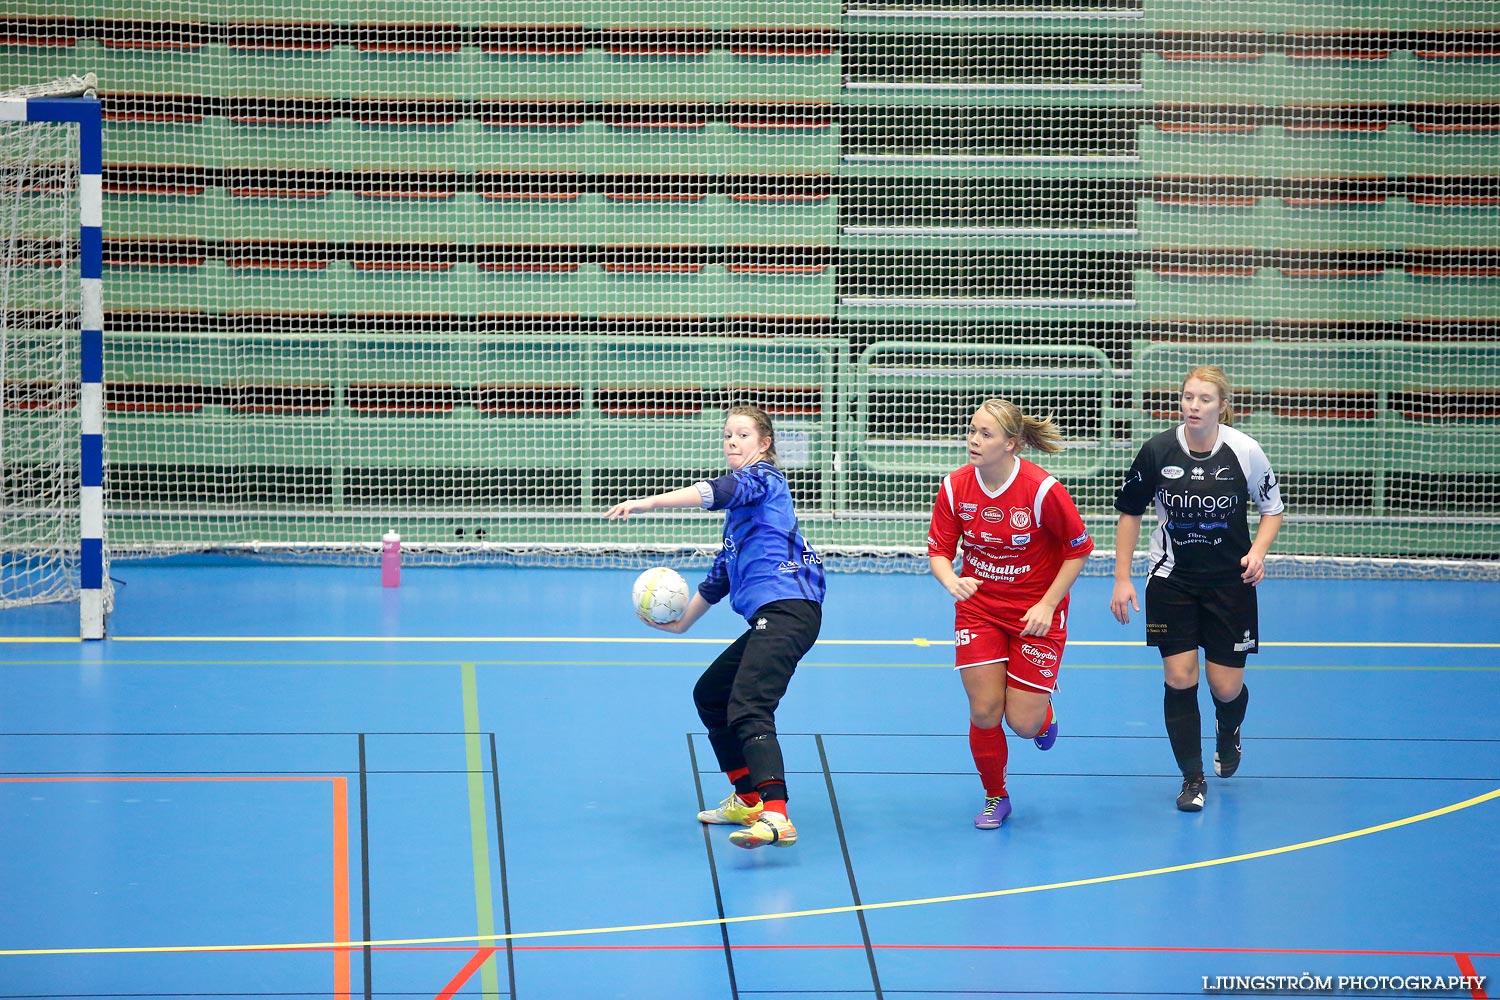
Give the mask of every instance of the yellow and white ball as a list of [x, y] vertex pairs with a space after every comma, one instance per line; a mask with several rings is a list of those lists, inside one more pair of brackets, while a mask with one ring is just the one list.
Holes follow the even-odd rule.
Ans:
[[665, 624], [677, 621], [684, 615], [691, 598], [691, 592], [687, 583], [681, 575], [669, 567], [654, 567], [640, 574], [633, 585], [632, 594], [636, 614], [644, 621]]

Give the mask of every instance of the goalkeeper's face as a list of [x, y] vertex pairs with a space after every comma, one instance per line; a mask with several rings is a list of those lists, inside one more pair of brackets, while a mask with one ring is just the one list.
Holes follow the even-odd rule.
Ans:
[[738, 471], [755, 463], [765, 456], [771, 441], [762, 435], [755, 423], [749, 416], [737, 414], [729, 417], [724, 426], [723, 448], [728, 466], [732, 471]]

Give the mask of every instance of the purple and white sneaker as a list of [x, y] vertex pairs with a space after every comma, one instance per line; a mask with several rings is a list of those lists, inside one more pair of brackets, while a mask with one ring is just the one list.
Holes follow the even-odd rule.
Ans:
[[991, 796], [986, 798], [983, 809], [975, 816], [974, 825], [977, 829], [986, 830], [999, 828], [1012, 812], [1012, 807], [1008, 796]]

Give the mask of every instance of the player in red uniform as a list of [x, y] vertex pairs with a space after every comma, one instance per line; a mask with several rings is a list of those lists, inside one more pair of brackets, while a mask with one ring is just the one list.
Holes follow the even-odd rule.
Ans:
[[[1062, 451], [1062, 437], [1051, 421], [1030, 418], [1008, 400], [986, 400], [972, 417], [966, 434], [969, 464], [945, 476], [936, 498], [927, 542], [932, 574], [955, 599], [955, 662], [970, 704], [970, 749], [985, 790], [985, 804], [973, 822], [978, 829], [997, 829], [1012, 812], [1005, 781], [1009, 750], [1001, 722], [1045, 751], [1055, 743], [1059, 728], [1050, 703], [1065, 646], [1069, 592], [1094, 544], [1069, 493], [1052, 475], [1017, 454], [1024, 447], [1051, 453]], [[956, 573], [954, 559], [961, 545], [962, 556]]]

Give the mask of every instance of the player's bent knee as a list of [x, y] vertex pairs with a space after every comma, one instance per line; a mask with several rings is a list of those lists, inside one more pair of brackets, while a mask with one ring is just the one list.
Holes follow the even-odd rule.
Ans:
[[757, 717], [734, 720], [731, 725], [737, 737], [744, 743], [760, 739], [774, 739], [776, 735], [775, 726], [771, 720]]
[[700, 680], [694, 687], [692, 694], [694, 704], [700, 716], [705, 722], [709, 722], [709, 716], [716, 715], [722, 725], [727, 714], [727, 705], [722, 692], [717, 691], [715, 686]]
[[727, 725], [727, 712], [725, 707], [722, 703], [716, 704], [707, 700], [701, 700], [697, 697], [695, 691], [694, 705], [700, 720], [707, 726], [711, 728], [718, 727], [723, 727]]
[[1006, 721], [1014, 734], [1024, 739], [1033, 739], [1042, 733], [1042, 726], [1045, 716], [1034, 718], [1029, 716], [1024, 718], [1007, 717]]

